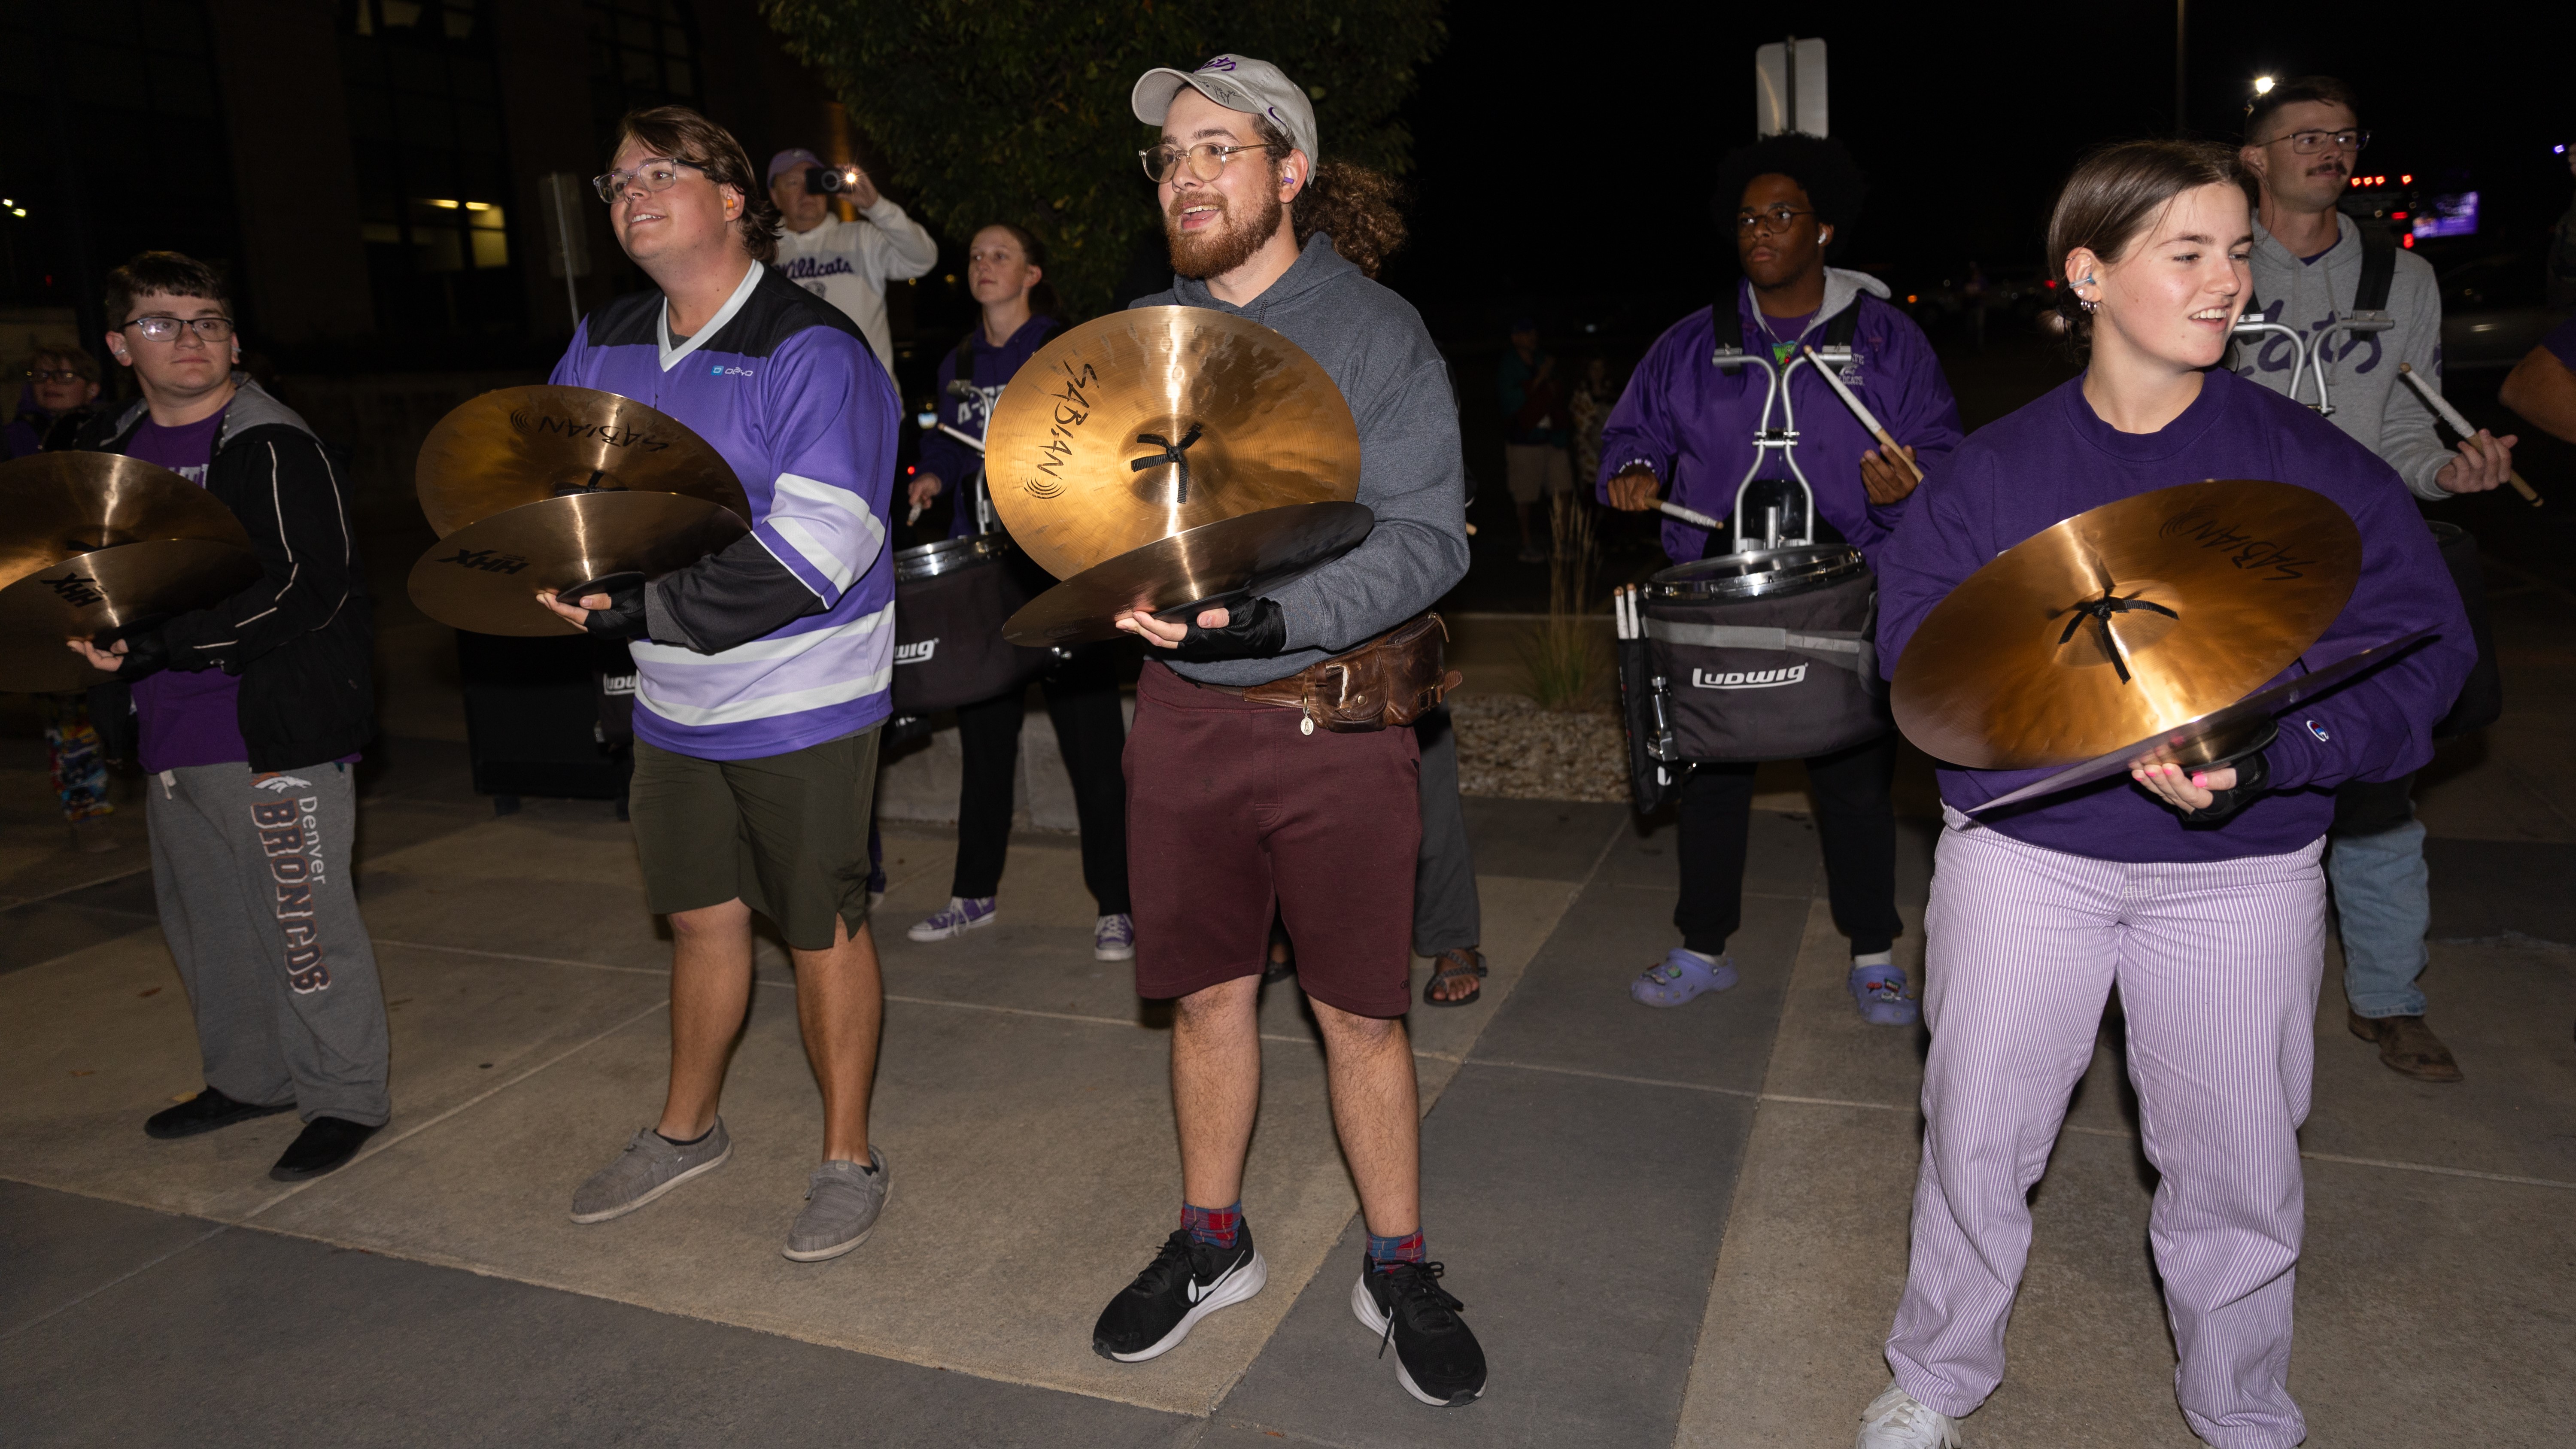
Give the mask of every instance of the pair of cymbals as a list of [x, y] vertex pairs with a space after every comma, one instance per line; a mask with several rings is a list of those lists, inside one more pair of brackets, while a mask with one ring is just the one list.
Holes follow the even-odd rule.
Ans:
[[2412, 635], [2255, 695], [2317, 641], [2347, 603], [2361, 568], [2361, 539], [2350, 517], [2330, 498], [2308, 489], [2264, 480], [2210, 480], [2136, 494], [2064, 520], [2001, 553], [1960, 584], [1924, 619], [1899, 662], [1890, 696], [1893, 713], [1906, 737], [1936, 759], [1979, 770], [2073, 767], [1981, 809], [2061, 790], [2150, 759], [2195, 765], [2224, 757], [2281, 709], [2403, 651]]
[[1162, 306], [1126, 310], [1071, 329], [1036, 352], [1003, 390], [986, 432], [985, 473], [995, 509], [1019, 546], [1063, 583], [1019, 611], [1004, 629], [1016, 644], [1050, 644], [1111, 637], [1116, 616], [1134, 609], [1159, 613], [1244, 595], [1345, 551], [1367, 535], [1374, 515], [1356, 503], [1361, 456], [1355, 422], [1336, 384], [1315, 360], [1283, 335], [1245, 317], [1203, 308]]
[[114, 677], [91, 668], [66, 642], [211, 605], [254, 582], [261, 570], [241, 524], [222, 502], [174, 472], [138, 459], [98, 452], [55, 452], [0, 464], [0, 679], [10, 689], [45, 692], [84, 688]]
[[408, 584], [415, 603], [434, 618], [466, 630], [503, 635], [554, 635], [579, 631], [533, 599], [540, 588], [569, 592], [620, 575], [658, 576], [722, 548], [747, 533], [751, 509], [736, 474], [715, 449], [678, 421], [634, 399], [585, 387], [537, 386], [495, 390], [451, 410], [423, 443], [415, 479], [423, 511], [442, 539], [415, 564]]

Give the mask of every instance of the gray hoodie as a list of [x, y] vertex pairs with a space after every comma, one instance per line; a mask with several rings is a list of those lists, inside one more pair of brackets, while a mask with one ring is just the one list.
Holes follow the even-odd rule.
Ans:
[[[2434, 502], [2452, 497], [2433, 480], [2454, 454], [2439, 441], [2434, 412], [2397, 373], [2402, 361], [2440, 390], [2441, 301], [2433, 268], [2410, 251], [2399, 250], [2386, 308], [2397, 324], [2387, 332], [2358, 336], [2343, 333], [2322, 350], [2334, 413], [2329, 421], [2389, 463], [2418, 497]], [[2338, 242], [2312, 264], [2292, 254], [2256, 221], [2252, 259], [2254, 297], [2261, 307], [2247, 312], [2309, 334], [2350, 312], [2358, 289], [2363, 254], [2358, 228], [2350, 218], [2338, 215]], [[2237, 343], [2231, 366], [2242, 375], [2274, 391], [2287, 393], [2293, 376], [2293, 353], [2288, 341], [2272, 335], [2257, 344]], [[2314, 379], [2301, 379], [2298, 401], [2313, 405], [2317, 396]]]
[[1469, 559], [1464, 513], [1464, 470], [1457, 409], [1446, 368], [1415, 309], [1338, 254], [1326, 234], [1311, 236], [1294, 265], [1244, 308], [1215, 299], [1203, 281], [1179, 279], [1171, 290], [1136, 300], [1130, 306], [1185, 305], [1240, 315], [1275, 330], [1311, 355], [1337, 385], [1356, 422], [1362, 458], [1357, 500], [1375, 513], [1375, 528], [1356, 550], [1266, 594], [1282, 605], [1289, 652], [1267, 657], [1200, 663], [1173, 661], [1166, 650], [1148, 650], [1187, 679], [1241, 687], [1280, 679], [1366, 641], [1430, 607], [1466, 573]]

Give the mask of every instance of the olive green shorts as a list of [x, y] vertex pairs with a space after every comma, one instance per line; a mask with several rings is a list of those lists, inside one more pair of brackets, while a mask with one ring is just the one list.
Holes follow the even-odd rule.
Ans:
[[836, 914], [854, 938], [868, 917], [868, 844], [880, 727], [780, 755], [740, 760], [705, 760], [637, 741], [629, 801], [650, 911], [665, 915], [738, 900], [771, 919], [792, 948], [825, 951], [834, 944]]

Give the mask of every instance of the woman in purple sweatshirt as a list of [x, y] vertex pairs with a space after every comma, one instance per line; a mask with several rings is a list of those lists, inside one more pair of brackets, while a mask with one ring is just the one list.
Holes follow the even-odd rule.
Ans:
[[2088, 1064], [2109, 989], [2120, 989], [2145, 1153], [2161, 1174], [2149, 1230], [2180, 1358], [2175, 1392], [2192, 1431], [2225, 1449], [2288, 1449], [2306, 1434], [2286, 1382], [2304, 1205], [2297, 1130], [2307, 1111], [2325, 922], [2320, 857], [2338, 783], [2399, 777], [2431, 757], [2430, 731], [2464, 680], [2473, 651], [2458, 599], [2404, 484], [2388, 466], [2310, 411], [2217, 367], [2249, 287], [2250, 218], [2231, 155], [2213, 146], [2140, 141], [2101, 150], [2077, 167], [2058, 199], [2048, 235], [2062, 315], [2089, 356], [2085, 374], [1967, 439], [1923, 487], [1876, 563], [1881, 581], [1880, 660], [1891, 676], [1914, 631], [1942, 598], [1994, 555], [2076, 513], [2167, 485], [2213, 478], [2273, 479], [2321, 492], [2352, 516], [2363, 542], [2362, 572], [2347, 607], [2283, 679], [2433, 625], [2438, 638], [2282, 716], [2277, 740], [2238, 768], [2145, 768], [1973, 824], [1960, 812], [2049, 773], [1943, 768], [1945, 815], [1927, 919], [1925, 1142], [1914, 1207], [1909, 1278], [1886, 1349], [1894, 1380], [1864, 1414], [1860, 1449], [1943, 1447], [2004, 1377], [2003, 1337], [2031, 1239], [2027, 1193], [2045, 1169], [2072, 1088]]

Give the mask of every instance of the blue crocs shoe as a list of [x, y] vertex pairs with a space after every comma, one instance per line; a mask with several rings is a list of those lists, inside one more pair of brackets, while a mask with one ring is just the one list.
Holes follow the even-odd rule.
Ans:
[[1631, 996], [1641, 1004], [1656, 1007], [1676, 1007], [1708, 992], [1725, 990], [1735, 985], [1738, 978], [1730, 955], [1711, 962], [1698, 953], [1675, 947], [1660, 964], [1649, 969], [1631, 982]]
[[1903, 969], [1889, 964], [1854, 965], [1849, 976], [1849, 988], [1864, 1020], [1870, 1024], [1886, 1026], [1912, 1026], [1920, 1021], [1919, 1001], [1907, 993], [1908, 979]]

